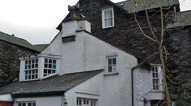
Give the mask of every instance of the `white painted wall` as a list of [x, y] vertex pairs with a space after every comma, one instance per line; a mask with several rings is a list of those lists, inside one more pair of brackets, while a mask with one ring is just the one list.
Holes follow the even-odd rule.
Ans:
[[10, 102], [14, 101], [13, 100], [11, 96], [11, 94], [2, 94], [4, 95], [0, 95], [0, 101]]
[[[50, 54], [61, 55], [60, 68], [60, 74], [72, 73], [77, 72], [93, 70], [98, 69], [104, 69], [106, 64], [106, 57], [109, 56], [114, 55], [118, 55], [118, 58], [124, 59], [118, 62], [122, 62], [117, 64], [123, 66], [127, 64], [129, 64], [124, 68], [134, 67], [137, 63], [136, 59], [135, 57], [124, 52], [112, 46], [111, 45], [100, 40], [85, 32], [76, 32], [76, 26], [78, 22], [77, 21], [73, 21], [71, 22], [63, 23], [63, 29], [55, 38], [51, 43], [42, 53], [43, 54]], [[62, 43], [62, 37], [69, 36], [71, 35], [76, 35], [76, 41], [72, 42], [64, 43]]]
[[[147, 103], [145, 104], [146, 106], [150, 106], [150, 100], [159, 100], [163, 99], [162, 86], [160, 86], [160, 90], [158, 91], [153, 91], [152, 88], [153, 90], [152, 79], [152, 71], [148, 69], [144, 69], [140, 67], [139, 67], [135, 69], [134, 70], [134, 98], [135, 106], [144, 106], [144, 98], [145, 99]], [[162, 75], [160, 72], [159, 74], [160, 80], [162, 76]], [[159, 71], [161, 71], [160, 67], [159, 66]], [[161, 82], [160, 82], [161, 84], [163, 83]]]
[[130, 74], [130, 70], [127, 70], [127, 72], [119, 72], [119, 75], [115, 75], [105, 76], [105, 73], [103, 72], [96, 76], [77, 86], [70, 90], [66, 93], [66, 97], [68, 104], [67, 106], [76, 106], [76, 101], [77, 97], [93, 99], [97, 99], [98, 101], [98, 106], [132, 106], [131, 101], [131, 82], [130, 84], [131, 79]]
[[35, 101], [36, 102], [36, 106], [61, 106], [61, 98], [63, 97], [59, 96], [55, 96], [51, 97], [41, 97], [27, 98], [15, 98], [15, 100], [13, 106], [18, 106], [18, 102], [34, 102]]
[[[79, 72], [95, 70], [100, 69], [107, 69], [106, 64], [107, 66], [107, 61], [106, 57], [110, 56], [117, 55], [117, 69], [118, 75], [108, 75], [106, 70], [102, 73], [72, 89], [67, 92], [66, 95], [68, 106], [75, 106], [76, 102], [76, 98], [80, 96], [88, 98], [92, 98], [98, 99], [99, 106], [131, 106], [131, 68], [137, 65], [137, 59], [133, 56], [116, 48], [105, 42], [96, 38], [85, 32], [76, 32], [75, 25], [77, 25], [77, 21], [72, 21], [74, 22], [63, 23], [63, 29], [46, 49], [41, 53], [46, 54], [50, 54], [61, 55], [60, 64], [60, 75], [68, 73], [72, 73]], [[66, 43], [62, 43], [62, 37], [69, 36], [72, 35], [76, 35], [76, 41]]]

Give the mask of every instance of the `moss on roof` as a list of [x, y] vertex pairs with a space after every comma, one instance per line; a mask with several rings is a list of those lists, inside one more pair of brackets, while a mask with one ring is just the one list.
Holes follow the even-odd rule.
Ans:
[[[127, 0], [129, 1], [125, 1], [117, 3], [116, 4], [120, 6], [126, 10], [131, 13], [146, 10], [144, 9], [148, 9], [159, 8], [161, 4], [161, 0]], [[179, 1], [177, 0], [162, 0], [162, 6], [164, 7], [166, 6], [179, 5]]]
[[190, 19], [191, 15], [191, 11], [186, 11], [184, 12], [178, 12], [175, 18], [175, 22], [173, 23], [168, 24], [167, 27], [168, 28], [182, 27], [186, 26], [191, 25], [191, 17]]
[[42, 52], [49, 44], [37, 44], [32, 46], [34, 46], [34, 47], [38, 49], [38, 50]]
[[23, 39], [10, 35], [6, 34], [7, 33], [0, 32], [0, 40], [3, 41], [16, 45], [26, 48], [36, 51], [40, 52], [40, 51], [27, 41]]

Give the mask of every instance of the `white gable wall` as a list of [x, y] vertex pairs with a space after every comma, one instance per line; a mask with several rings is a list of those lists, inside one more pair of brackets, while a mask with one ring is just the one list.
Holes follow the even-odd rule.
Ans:
[[[68, 102], [68, 106], [76, 106], [76, 98], [80, 96], [89, 97], [89, 98], [94, 97], [98, 100], [99, 106], [132, 106], [131, 99], [131, 68], [137, 65], [137, 59], [133, 56], [116, 48], [105, 42], [98, 39], [83, 31], [77, 33], [74, 29], [77, 27], [72, 27], [72, 25], [69, 27], [63, 27], [63, 29], [52, 42], [42, 53], [47, 54], [61, 55], [60, 66], [60, 75], [68, 73], [72, 73], [79, 72], [95, 70], [100, 69], [105, 69], [105, 71], [91, 79], [70, 90], [66, 94], [66, 98]], [[115, 75], [111, 74], [110, 76], [107, 72], [107, 58], [105, 58], [109, 56], [117, 56], [117, 74]], [[76, 35], [76, 41], [66, 43], [62, 43], [62, 37], [70, 35]], [[76, 25], [77, 21], [66, 23], [71, 24]]]
[[[81, 32], [76, 32], [75, 27], [76, 29], [75, 25], [77, 25], [77, 21], [71, 21], [73, 22], [63, 23], [63, 31], [61, 31], [48, 47], [41, 53], [44, 54], [48, 54], [61, 55], [59, 70], [60, 68], [60, 74], [72, 73], [86, 71], [100, 69], [104, 69], [107, 63], [106, 58], [108, 56], [117, 55], [118, 60], [118, 64], [117, 62], [119, 69], [122, 65], [125, 68], [130, 68], [136, 65], [137, 61], [135, 57], [124, 52], [94, 37], [83, 31]], [[76, 35], [76, 41], [69, 42], [65, 43], [62, 43], [62, 37], [66, 36], [70, 36], [71, 35]]]

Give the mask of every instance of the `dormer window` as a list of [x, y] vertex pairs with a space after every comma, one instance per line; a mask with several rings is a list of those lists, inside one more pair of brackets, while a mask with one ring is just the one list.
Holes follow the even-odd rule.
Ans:
[[25, 60], [25, 80], [31, 80], [39, 78], [38, 77], [38, 59], [27, 59], [29, 60]]
[[20, 74], [19, 81], [29, 81], [42, 79], [50, 77], [55, 75], [58, 74], [59, 70], [59, 68], [57, 67], [59, 63], [59, 60], [61, 56], [59, 55], [42, 54], [40, 54], [36, 56], [25, 57], [21, 57], [20, 60]]
[[56, 60], [55, 59], [45, 58], [44, 65], [44, 76], [48, 76], [52, 74], [55, 74], [56, 72]]
[[111, 56], [113, 57], [108, 57], [107, 60], [108, 63], [106, 64], [108, 64], [107, 69], [108, 73], [112, 73], [117, 71], [117, 61], [116, 56]]
[[102, 28], [107, 28], [114, 27], [114, 12], [113, 8], [106, 8], [108, 9], [103, 9], [102, 12]]

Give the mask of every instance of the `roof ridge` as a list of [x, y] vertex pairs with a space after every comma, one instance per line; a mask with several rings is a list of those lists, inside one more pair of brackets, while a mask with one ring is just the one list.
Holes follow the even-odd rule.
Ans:
[[12, 44], [20, 46], [26, 48], [36, 51], [40, 52], [36, 47], [31, 44], [31, 43], [24, 39], [19, 37], [13, 36], [4, 32], [0, 31], [0, 37], [1, 35], [0, 40], [1, 40]]
[[1, 31], [0, 32], [1, 33], [7, 36], [12, 37], [19, 39], [24, 40], [28, 42], [28, 41], [22, 38], [15, 36], [13, 36], [14, 34], [11, 35]]

